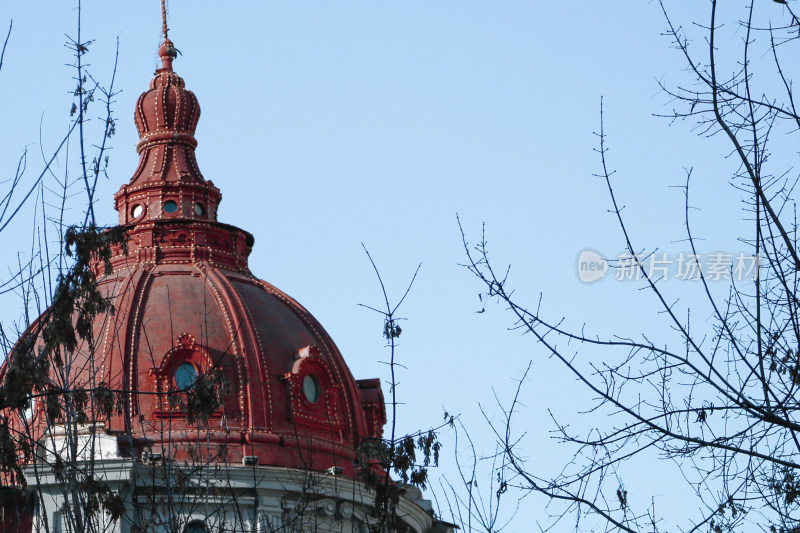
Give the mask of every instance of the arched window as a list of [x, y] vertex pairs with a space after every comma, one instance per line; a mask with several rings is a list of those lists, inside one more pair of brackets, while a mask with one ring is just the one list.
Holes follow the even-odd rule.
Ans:
[[203, 521], [198, 520], [194, 520], [189, 522], [184, 529], [184, 533], [208, 533], [208, 529]]

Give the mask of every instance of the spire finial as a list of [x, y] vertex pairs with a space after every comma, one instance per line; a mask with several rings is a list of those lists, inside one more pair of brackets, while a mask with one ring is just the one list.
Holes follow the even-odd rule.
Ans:
[[168, 37], [167, 14], [166, 0], [161, 0], [162, 14], [162, 25], [163, 41], [158, 52], [162, 62], [162, 67], [159, 71], [165, 71], [172, 72], [172, 63], [178, 52], [177, 51], [172, 42]]
[[167, 25], [167, 15], [166, 0], [161, 0], [162, 22], [162, 31], [164, 40], [168, 40], [168, 31], [169, 29]]

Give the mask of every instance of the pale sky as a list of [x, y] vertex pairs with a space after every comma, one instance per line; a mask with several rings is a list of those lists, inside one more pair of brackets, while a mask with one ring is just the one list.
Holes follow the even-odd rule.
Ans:
[[[440, 424], [443, 410], [460, 414], [483, 451], [493, 452], [493, 438], [479, 406], [491, 417], [498, 414], [494, 394], [507, 401], [522, 371], [533, 361], [517, 423], [532, 470], [549, 472], [565, 458], [547, 433], [553, 426], [547, 409], [581, 428], [592, 420], [574, 414], [587, 406], [587, 396], [530, 336], [507, 330], [514, 320], [501, 306], [491, 305], [481, 314], [480, 285], [459, 263], [466, 261], [456, 220], [457, 212], [472, 243], [479, 239], [483, 222], [496, 266], [512, 265], [510, 281], [521, 299], [535, 306], [541, 293], [545, 313], [598, 334], [639, 335], [659, 320], [653, 300], [634, 283], [607, 279], [589, 286], [578, 279], [576, 260], [584, 248], [612, 258], [625, 249], [604, 182], [592, 175], [601, 170], [596, 148], [601, 95], [615, 188], [639, 249], [685, 252], [681, 185], [693, 167], [697, 228], [707, 251], [748, 251], [736, 242], [740, 195], [729, 186], [728, 148], [718, 139], [698, 137], [689, 122], [673, 124], [656, 114], [669, 114], [673, 105], [657, 84], [688, 83], [680, 57], [661, 33], [666, 26], [657, 3], [614, 0], [587, 2], [423, 0], [389, 3], [357, 0], [240, 2], [171, 0], [170, 36], [181, 53], [173, 67], [198, 97], [202, 110], [197, 132], [199, 169], [224, 193], [218, 218], [256, 235], [250, 270], [295, 297], [327, 328], [357, 379], [388, 376], [381, 318], [356, 304], [381, 305], [380, 288], [360, 244], [368, 246], [393, 297], [400, 296], [419, 262], [423, 266], [402, 310], [401, 363], [399, 428], [407, 432]], [[68, 127], [73, 83], [65, 34], [75, 35], [77, 15], [70, 1], [0, 1], [0, 34], [14, 22], [0, 77], [0, 172], [9, 177], [23, 149], [28, 146], [28, 187], [43, 168], [41, 152], [50, 155]], [[117, 2], [83, 1], [83, 37], [94, 40], [86, 57], [92, 75], [103, 85], [110, 81], [117, 38], [119, 45], [110, 178], [99, 185], [96, 212], [102, 224], [116, 223], [111, 195], [131, 177], [137, 162], [133, 106], [156, 68], [161, 22], [157, 0]], [[661, 509], [679, 508], [685, 489], [678, 477], [667, 475], [657, 489], [635, 471], [624, 482], [634, 498], [656, 496]], [[30, 251], [29, 212], [12, 233], [3, 232], [5, 271], [15, 268], [19, 252]], [[547, 501], [531, 495], [506, 531], [529, 531], [532, 520], [547, 524]], [[455, 484], [452, 435], [443, 430], [443, 468]], [[686, 27], [701, 13], [691, 13], [687, 2], [673, 1], [674, 18]], [[2, 299], [4, 324], [18, 317], [15, 295]], [[55, 166], [56, 175], [75, 170], [76, 154]], [[587, 358], [603, 356], [576, 346], [565, 348]], [[669, 281], [680, 294], [687, 282]], [[102, 115], [96, 102], [89, 115]]]

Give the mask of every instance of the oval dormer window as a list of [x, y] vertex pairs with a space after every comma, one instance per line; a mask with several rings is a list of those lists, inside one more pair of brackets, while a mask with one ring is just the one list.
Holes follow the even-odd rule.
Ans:
[[196, 382], [198, 375], [196, 367], [189, 363], [182, 363], [176, 370], [174, 376], [175, 385], [177, 389], [183, 391], [189, 389]]
[[137, 205], [134, 205], [131, 211], [131, 215], [133, 219], [137, 219], [141, 217], [144, 211], [143, 205], [139, 204], [135, 204]]
[[319, 383], [315, 377], [309, 374], [304, 377], [303, 382], [303, 392], [306, 398], [309, 402], [314, 403], [319, 400], [321, 391]]
[[194, 204], [194, 212], [196, 216], [201, 216], [205, 215], [205, 208], [203, 204], [198, 202]]
[[178, 209], [178, 205], [176, 201], [174, 200], [167, 200], [164, 204], [164, 211], [169, 214], [175, 213]]

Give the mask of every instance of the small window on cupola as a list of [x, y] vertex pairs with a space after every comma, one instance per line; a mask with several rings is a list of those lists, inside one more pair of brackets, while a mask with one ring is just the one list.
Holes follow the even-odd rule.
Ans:
[[200, 204], [199, 202], [194, 204], [194, 212], [196, 216], [204, 216], [206, 211], [204, 206], [201, 202]]
[[144, 207], [140, 204], [137, 204], [132, 207], [131, 211], [131, 215], [134, 220], [138, 219], [139, 218], [143, 215], [144, 211]]
[[176, 201], [174, 200], [167, 200], [164, 204], [164, 211], [169, 214], [173, 214], [177, 212], [178, 210], [178, 205]]

